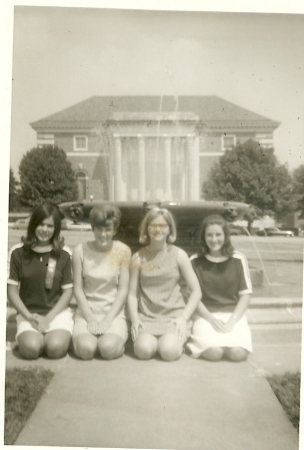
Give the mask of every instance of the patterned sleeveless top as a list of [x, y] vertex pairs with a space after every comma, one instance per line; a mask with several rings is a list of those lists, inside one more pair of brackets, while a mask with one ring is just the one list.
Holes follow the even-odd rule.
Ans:
[[183, 287], [184, 281], [177, 263], [179, 248], [170, 244], [166, 250], [154, 256], [148, 247], [142, 249], [134, 255], [133, 259], [134, 263], [139, 265], [139, 284], [138, 288], [139, 310], [139, 318], [144, 322], [146, 331], [153, 334], [160, 334], [165, 331], [168, 332], [167, 325], [172, 319], [181, 315], [185, 307], [186, 302], [183, 293]]

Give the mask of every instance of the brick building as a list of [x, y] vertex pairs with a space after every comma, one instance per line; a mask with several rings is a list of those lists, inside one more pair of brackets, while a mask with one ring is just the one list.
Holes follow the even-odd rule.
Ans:
[[258, 140], [263, 147], [272, 147], [273, 132], [280, 124], [215, 96], [182, 96], [178, 97], [140, 96], [123, 96], [101, 97], [95, 96], [68, 108], [31, 124], [32, 128], [37, 132], [37, 144], [40, 148], [46, 145], [56, 145], [65, 151], [76, 173], [79, 189], [79, 200], [90, 198], [121, 201], [162, 200], [172, 200], [187, 201], [200, 199], [202, 182], [206, 180], [209, 170], [222, 154], [237, 143], [251, 139]]

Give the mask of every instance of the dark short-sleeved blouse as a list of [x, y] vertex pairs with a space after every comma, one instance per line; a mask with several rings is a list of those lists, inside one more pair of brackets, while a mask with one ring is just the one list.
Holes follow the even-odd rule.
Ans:
[[[41, 254], [30, 249], [26, 249], [22, 246], [13, 250], [10, 260], [10, 269], [9, 273], [8, 284], [15, 285], [19, 285], [19, 294], [21, 299], [30, 312], [37, 312], [44, 314], [51, 310], [58, 301], [62, 294], [63, 289], [69, 288], [73, 286], [72, 282], [71, 259], [70, 254], [66, 251], [62, 249], [58, 257], [53, 250]], [[56, 265], [51, 289], [46, 287], [46, 280], [47, 270], [50, 259], [56, 260]]]
[[209, 311], [232, 311], [237, 303], [241, 295], [252, 293], [252, 287], [249, 269], [246, 256], [236, 250], [231, 257], [227, 258], [222, 257], [218, 258], [208, 255], [194, 255], [190, 258], [195, 272], [199, 281], [203, 296], [202, 301]]

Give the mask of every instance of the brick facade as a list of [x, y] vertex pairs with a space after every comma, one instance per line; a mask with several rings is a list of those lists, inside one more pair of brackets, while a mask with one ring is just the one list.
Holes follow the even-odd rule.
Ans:
[[30, 125], [37, 133], [38, 145], [43, 146], [53, 136], [53, 143], [63, 149], [71, 162], [79, 183], [79, 199], [128, 200], [197, 200], [201, 198], [202, 184], [206, 179], [211, 168], [224, 152], [236, 143], [252, 139], [260, 140], [262, 145], [270, 146], [272, 142], [272, 134], [279, 124], [217, 97], [179, 97], [177, 106], [176, 99], [164, 97], [160, 103], [159, 97], [120, 97], [94, 97]]

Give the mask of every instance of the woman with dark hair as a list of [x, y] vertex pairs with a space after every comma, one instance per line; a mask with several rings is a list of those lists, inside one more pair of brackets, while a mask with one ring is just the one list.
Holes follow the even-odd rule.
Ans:
[[129, 266], [131, 255], [129, 247], [119, 241], [113, 240], [120, 223], [121, 212], [115, 206], [104, 205], [106, 206], [95, 206], [90, 213], [90, 220], [95, 240], [77, 246], [73, 252], [74, 293], [78, 306], [75, 316], [75, 324], [73, 334], [73, 343], [75, 355], [82, 359], [92, 359], [97, 352], [105, 359], [117, 358], [123, 355], [126, 341], [128, 336], [128, 331], [124, 307], [127, 296], [129, 281]]
[[[160, 208], [153, 208], [146, 215], [141, 224], [139, 242], [147, 245], [133, 256], [131, 266], [131, 277], [128, 301], [130, 317], [132, 322], [131, 331], [134, 344], [134, 352], [139, 359], [150, 359], [158, 352], [163, 359], [169, 361], [178, 359], [182, 354], [185, 342], [190, 333], [192, 323], [190, 319], [198, 304], [201, 296], [199, 284], [187, 255], [182, 249], [172, 245], [176, 238], [176, 228], [173, 216], [168, 210]], [[189, 295], [188, 300], [184, 289], [188, 287]]]
[[61, 218], [58, 208], [49, 204], [44, 204], [34, 209], [29, 223], [26, 237], [22, 239], [23, 245], [12, 251], [10, 261], [10, 270], [8, 282], [8, 297], [10, 302], [17, 311], [17, 332], [16, 337], [21, 355], [27, 359], [36, 359], [44, 352], [51, 358], [59, 358], [65, 355], [70, 344], [73, 327], [72, 313], [69, 308], [72, 292], [71, 258], [69, 253], [63, 249], [63, 239], [59, 238], [61, 227]]
[[233, 361], [244, 361], [252, 350], [251, 335], [245, 314], [249, 305], [252, 289], [249, 270], [246, 258], [242, 253], [235, 251], [231, 243], [229, 226], [222, 216], [216, 215], [210, 215], [203, 221], [200, 235], [201, 241], [201, 247], [199, 253], [191, 257], [192, 264], [199, 281], [202, 293], [202, 300], [199, 305], [194, 321], [191, 337], [187, 345], [193, 357], [197, 358], [201, 357], [213, 361], [219, 361], [224, 355]]

